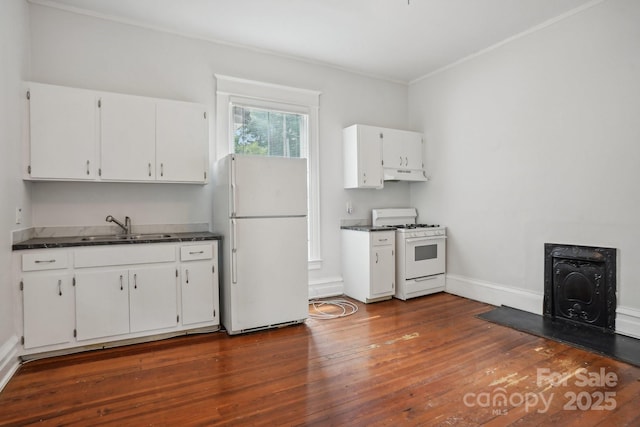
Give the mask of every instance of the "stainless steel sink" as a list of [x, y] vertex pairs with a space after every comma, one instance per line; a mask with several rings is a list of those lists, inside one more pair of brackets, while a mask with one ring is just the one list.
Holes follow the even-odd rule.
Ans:
[[159, 240], [174, 237], [170, 234], [136, 234], [134, 235], [107, 235], [85, 236], [79, 240], [88, 242], [93, 241], [99, 242], [100, 241], [111, 241], [134, 240]]
[[173, 236], [170, 234], [139, 234], [135, 235], [124, 235], [118, 236], [119, 241], [120, 240], [153, 240], [170, 238]]

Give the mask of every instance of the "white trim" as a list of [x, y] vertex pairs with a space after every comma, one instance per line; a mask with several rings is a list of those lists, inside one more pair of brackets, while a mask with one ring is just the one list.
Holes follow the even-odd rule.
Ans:
[[640, 310], [634, 309], [628, 307], [618, 306], [616, 312], [616, 333], [621, 334], [640, 339]]
[[311, 90], [276, 84], [239, 78], [218, 74], [214, 74], [217, 81], [217, 92], [227, 94], [240, 96], [257, 99], [287, 103], [308, 107], [315, 106], [319, 106], [319, 98], [322, 92], [315, 90]]
[[0, 347], [0, 391], [3, 389], [18, 369], [20, 365], [18, 357], [19, 349], [19, 340], [17, 336], [13, 335]]
[[[542, 315], [543, 295], [533, 292], [484, 281], [456, 275], [446, 274], [446, 292], [463, 297], [497, 306], [504, 305], [536, 314]], [[616, 312], [616, 333], [640, 339], [640, 310], [622, 306], [618, 306]]]
[[309, 281], [309, 299], [322, 298], [343, 295], [344, 293], [344, 285], [342, 277], [336, 277], [332, 278], [327, 278], [316, 280]]
[[501, 47], [514, 41], [518, 40], [564, 20], [593, 7], [607, 0], [593, 0], [544, 22], [492, 45], [437, 69], [408, 82], [409, 87], [414, 84], [467, 62]]
[[540, 315], [542, 314], [543, 300], [543, 294], [484, 281], [456, 275], [447, 274], [445, 291], [452, 294], [498, 306], [503, 305]]

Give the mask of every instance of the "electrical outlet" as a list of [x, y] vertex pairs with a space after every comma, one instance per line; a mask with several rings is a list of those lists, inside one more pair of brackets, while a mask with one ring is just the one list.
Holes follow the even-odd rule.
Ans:
[[351, 201], [348, 201], [346, 204], [346, 210], [347, 214], [351, 214], [353, 213], [353, 209]]
[[18, 207], [16, 207], [15, 216], [15, 223], [17, 224], [21, 224], [22, 222], [22, 208]]

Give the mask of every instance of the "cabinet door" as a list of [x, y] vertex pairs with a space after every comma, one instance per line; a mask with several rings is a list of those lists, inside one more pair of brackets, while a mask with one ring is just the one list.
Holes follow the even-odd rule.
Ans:
[[384, 166], [388, 168], [407, 169], [422, 169], [423, 158], [422, 149], [422, 134], [415, 132], [392, 129], [383, 129], [383, 156]]
[[125, 334], [129, 332], [129, 307], [128, 274], [127, 270], [101, 270], [99, 271], [84, 271], [76, 273], [76, 317], [77, 339], [81, 340]]
[[382, 141], [380, 128], [368, 126], [359, 126], [358, 131], [358, 142], [359, 182], [360, 188], [379, 188], [383, 186], [382, 151]]
[[218, 273], [212, 261], [197, 261], [184, 263], [181, 268], [182, 323], [185, 325], [214, 321], [218, 316], [217, 285], [218, 282], [217, 277]]
[[96, 178], [97, 165], [96, 161], [97, 143], [96, 111], [97, 103], [96, 97], [92, 92], [64, 87], [36, 84], [29, 84], [30, 98], [29, 104], [30, 112], [30, 174], [31, 178], [51, 179], [92, 180]]
[[73, 341], [74, 319], [74, 295], [71, 276], [66, 274], [33, 275], [23, 277], [24, 339], [24, 348], [31, 348], [48, 345], [67, 343]]
[[374, 298], [378, 296], [389, 295], [394, 292], [395, 284], [395, 262], [393, 246], [377, 246], [372, 248], [371, 255], [371, 297]]
[[156, 101], [156, 159], [157, 165], [156, 178], [161, 181], [184, 182], [205, 182], [205, 173], [208, 167], [208, 121], [206, 117], [206, 109], [202, 105], [187, 103], [167, 101]]
[[155, 102], [151, 99], [122, 95], [103, 94], [101, 98], [100, 116], [101, 120], [101, 178], [106, 180], [148, 181], [155, 180]]
[[164, 266], [160, 267], [148, 267], [132, 269], [129, 272], [130, 329], [131, 333], [172, 327], [177, 325], [177, 306], [176, 271], [174, 266]]
[[382, 150], [383, 155], [384, 167], [389, 168], [406, 168], [408, 160], [405, 148], [403, 142], [403, 132], [395, 129], [385, 129], [381, 130], [383, 135]]
[[422, 134], [415, 132], [404, 131], [402, 137], [405, 154], [407, 160], [407, 164], [406, 168], [411, 169], [423, 169], [423, 151]]

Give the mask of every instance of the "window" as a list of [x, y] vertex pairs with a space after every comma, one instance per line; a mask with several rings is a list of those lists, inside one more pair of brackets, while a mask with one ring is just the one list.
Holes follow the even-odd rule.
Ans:
[[308, 115], [232, 104], [232, 124], [234, 153], [301, 158], [307, 158], [308, 132]]
[[303, 158], [307, 158], [308, 208], [308, 248], [310, 269], [318, 269], [321, 265], [320, 240], [318, 158], [317, 148], [318, 128], [319, 92], [235, 78], [226, 76], [216, 75], [217, 87], [217, 157], [220, 158], [230, 153]]

